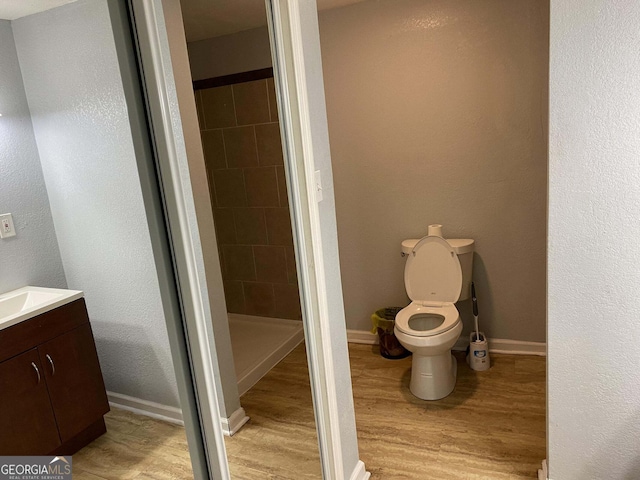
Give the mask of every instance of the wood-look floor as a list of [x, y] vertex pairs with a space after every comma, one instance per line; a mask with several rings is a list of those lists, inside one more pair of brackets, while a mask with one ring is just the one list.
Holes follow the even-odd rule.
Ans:
[[472, 372], [466, 364], [462, 353], [456, 353], [458, 364], [458, 377], [455, 391], [444, 399], [433, 402], [423, 401], [413, 396], [409, 390], [411, 358], [393, 361], [371, 355], [371, 348], [351, 348], [351, 364], [357, 426], [361, 458], [375, 479], [425, 479], [498, 480], [535, 479], [541, 462], [546, 456], [546, 430], [545, 357], [491, 355], [492, 367], [488, 372]]
[[[417, 399], [408, 390], [411, 359], [391, 361], [380, 357], [375, 347], [351, 344], [350, 349], [351, 367], [360, 453], [373, 479], [396, 480], [474, 480], [478, 479], [505, 480], [535, 479], [537, 469], [545, 455], [545, 358], [493, 354], [490, 372], [472, 372], [458, 353], [458, 381], [454, 393], [441, 401], [428, 402]], [[225, 440], [233, 479], [262, 480], [317, 479], [321, 477], [309, 382], [304, 347], [299, 346], [241, 399], [251, 420], [238, 434]], [[115, 409], [106, 416], [108, 433], [73, 456], [75, 479], [187, 479], [192, 477], [184, 431], [180, 427]]]
[[188, 479], [193, 478], [185, 433], [183, 427], [113, 408], [105, 417], [108, 432], [72, 456], [74, 480], [157, 479]]

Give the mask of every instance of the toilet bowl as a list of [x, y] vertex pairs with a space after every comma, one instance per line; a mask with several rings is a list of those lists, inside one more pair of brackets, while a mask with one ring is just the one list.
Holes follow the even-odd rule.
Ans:
[[[473, 254], [473, 240], [447, 240], [437, 235], [429, 235], [415, 241], [409, 240], [403, 242], [403, 251], [407, 256], [404, 275], [406, 291], [412, 302], [397, 314], [395, 321], [395, 334], [400, 343], [413, 354], [410, 389], [416, 397], [427, 400], [437, 400], [445, 397], [453, 391], [456, 382], [457, 364], [450, 351], [462, 333], [462, 322], [455, 304], [460, 298], [468, 298], [468, 294], [465, 290], [466, 280], [471, 278], [470, 270], [472, 263], [468, 257]], [[465, 255], [464, 261], [462, 266], [458, 255]], [[458, 244], [457, 251], [452, 244]], [[411, 243], [411, 249], [405, 248]]]

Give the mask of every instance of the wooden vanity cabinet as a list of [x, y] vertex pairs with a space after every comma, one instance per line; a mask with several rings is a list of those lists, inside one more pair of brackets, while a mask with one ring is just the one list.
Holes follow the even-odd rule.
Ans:
[[38, 351], [43, 368], [48, 390], [56, 420], [61, 441], [67, 442], [80, 433], [89, 425], [109, 411], [107, 398], [92, 334], [89, 323], [86, 323], [38, 347]]
[[18, 455], [30, 452], [52, 452], [61, 445], [57, 429], [56, 422], [44, 379], [37, 349], [33, 349], [11, 359], [0, 363], [0, 455]]
[[84, 299], [80, 299], [0, 331], [0, 455], [41, 455], [56, 454], [71, 455], [106, 431], [103, 415], [109, 411], [109, 407], [94, 341], [85, 307]]

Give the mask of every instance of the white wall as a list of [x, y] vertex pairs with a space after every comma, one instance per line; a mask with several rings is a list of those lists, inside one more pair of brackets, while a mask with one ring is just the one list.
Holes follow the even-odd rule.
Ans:
[[13, 37], [11, 22], [0, 20], [0, 121], [0, 179], [2, 183], [0, 190], [0, 213], [12, 213], [17, 236], [0, 241], [0, 294], [27, 285], [33, 285], [65, 289], [66, 283], [35, 139]]
[[13, 26], [18, 54], [62, 257], [69, 288], [84, 290], [107, 390], [178, 407], [178, 398], [155, 267], [139, 182], [128, 116], [106, 0], [82, 0], [76, 3], [14, 21]]
[[[474, 275], [479, 301], [481, 327], [490, 337], [545, 342], [545, 258], [546, 250], [548, 3], [540, 0], [435, 1], [413, 0], [371, 0], [319, 13], [320, 31], [335, 190], [341, 267], [347, 328], [370, 330], [370, 314], [379, 307], [408, 304], [403, 279], [404, 260], [400, 256], [400, 241], [423, 236], [429, 223], [443, 223], [445, 236], [476, 239]], [[245, 53], [250, 42], [238, 33], [234, 43], [219, 44], [239, 57], [253, 58]], [[192, 58], [192, 71], [201, 72], [209, 67], [201, 55]], [[472, 323], [469, 301], [459, 305], [468, 330]], [[263, 57], [245, 69], [262, 68]]]
[[553, 480], [640, 479], [640, 358], [638, 354], [640, 298], [640, 221], [640, 57], [637, 52], [640, 41], [640, 2], [609, 2], [604, 0], [564, 1], [552, 0], [551, 6], [550, 124], [549, 179], [548, 368], [549, 456], [550, 476]]

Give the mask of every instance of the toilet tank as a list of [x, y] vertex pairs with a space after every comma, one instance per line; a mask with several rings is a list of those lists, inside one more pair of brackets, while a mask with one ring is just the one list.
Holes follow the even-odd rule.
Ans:
[[[458, 257], [461, 266], [462, 274], [462, 282], [461, 293], [458, 301], [469, 299], [471, 295], [471, 288], [473, 264], [474, 239], [445, 239], [451, 246]], [[402, 256], [408, 256], [420, 239], [407, 239], [402, 242]]]

